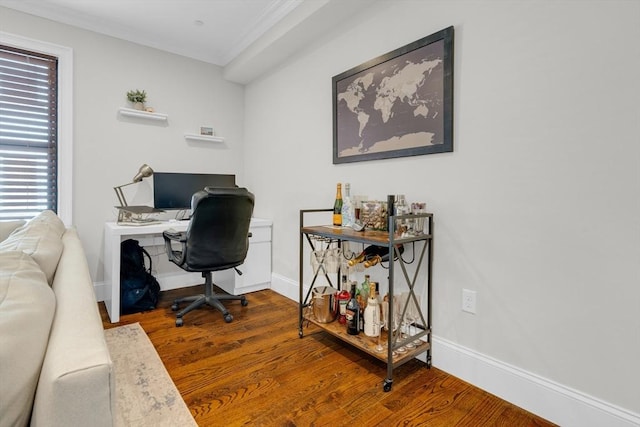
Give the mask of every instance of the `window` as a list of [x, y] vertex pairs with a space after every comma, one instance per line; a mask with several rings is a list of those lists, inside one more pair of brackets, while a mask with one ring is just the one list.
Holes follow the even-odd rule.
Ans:
[[27, 219], [44, 209], [53, 209], [69, 226], [72, 222], [72, 142], [72, 51], [68, 48], [0, 32], [0, 220], [23, 218]]
[[57, 58], [10, 47], [0, 46], [0, 219], [27, 219], [46, 209], [57, 210]]

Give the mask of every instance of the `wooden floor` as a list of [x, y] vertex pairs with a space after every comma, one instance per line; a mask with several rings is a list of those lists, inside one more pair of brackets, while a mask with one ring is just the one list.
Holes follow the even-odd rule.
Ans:
[[225, 323], [220, 313], [209, 307], [191, 312], [184, 317], [184, 327], [175, 327], [175, 317], [170, 307], [173, 298], [201, 292], [201, 286], [164, 292], [157, 309], [150, 312], [122, 316], [120, 324], [109, 323], [103, 302], [99, 306], [105, 328], [138, 322], [147, 333], [198, 424], [202, 426], [417, 426], [548, 426], [552, 424], [435, 368], [427, 369], [425, 364], [415, 359], [394, 370], [393, 389], [386, 394], [382, 389], [382, 381], [386, 376], [386, 365], [322, 332], [307, 331], [302, 339], [298, 336], [296, 303], [270, 290], [248, 294], [249, 305], [243, 308], [238, 301], [226, 304], [234, 319], [232, 323]]

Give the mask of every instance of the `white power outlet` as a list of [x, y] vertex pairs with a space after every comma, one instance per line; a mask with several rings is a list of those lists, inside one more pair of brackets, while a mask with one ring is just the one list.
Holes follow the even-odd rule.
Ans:
[[462, 289], [462, 310], [469, 313], [476, 314], [476, 291], [472, 291], [467, 289]]

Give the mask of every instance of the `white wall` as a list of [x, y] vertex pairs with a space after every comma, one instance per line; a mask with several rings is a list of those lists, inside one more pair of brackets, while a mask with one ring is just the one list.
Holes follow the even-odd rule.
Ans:
[[[115, 220], [117, 213], [113, 206], [118, 204], [112, 187], [129, 182], [144, 162], [157, 171], [173, 172], [236, 173], [238, 183], [243, 184], [243, 86], [222, 80], [220, 67], [119, 40], [0, 7], [0, 29], [5, 32], [69, 47], [74, 50], [74, 129], [73, 218], [84, 245], [93, 279], [98, 282], [103, 281], [103, 222]], [[169, 116], [166, 124], [119, 117], [118, 107], [129, 107], [125, 94], [129, 89], [144, 89], [148, 92], [147, 105]], [[123, 188], [130, 204], [153, 204], [151, 178], [141, 183]], [[185, 132], [198, 133], [200, 125], [214, 125], [217, 135], [225, 137], [225, 143], [187, 142], [183, 136]]]
[[[435, 216], [434, 332], [436, 336], [620, 408], [640, 414], [640, 282], [640, 113], [640, 21], [640, 3], [636, 1], [380, 1], [373, 4], [347, 26], [342, 26], [246, 88], [245, 169], [247, 183], [260, 199], [255, 216], [273, 219], [273, 273], [296, 284], [298, 276], [298, 209], [331, 207], [337, 182], [351, 182], [352, 193], [383, 199], [389, 194], [404, 193], [409, 201], [425, 200]], [[455, 140], [453, 153], [339, 165], [332, 163], [331, 77], [370, 59], [451, 25], [455, 26]], [[474, 316], [460, 311], [462, 288], [478, 291], [478, 312]]]
[[[0, 7], [0, 30], [74, 48], [75, 81], [74, 218], [84, 244], [94, 281], [102, 281], [102, 223], [115, 217], [113, 186], [127, 182], [145, 161], [157, 170], [237, 173], [239, 183], [248, 186], [257, 196], [256, 216], [273, 219], [273, 274], [295, 284], [298, 276], [298, 209], [331, 206], [337, 181], [350, 182], [354, 193], [382, 199], [388, 194], [405, 193], [409, 201], [425, 200], [435, 215], [434, 336], [638, 414], [640, 371], [640, 285], [640, 204], [640, 84], [636, 81], [640, 71], [640, 3], [636, 1], [434, 1], [380, 0], [350, 21], [246, 88], [223, 81], [217, 67], [44, 20]], [[453, 153], [332, 166], [331, 76], [450, 25], [455, 25], [455, 140]], [[119, 119], [116, 109], [125, 105], [124, 92], [134, 88], [147, 89], [150, 105], [170, 116], [167, 127]], [[195, 132], [200, 124], [213, 124], [226, 141], [224, 145], [191, 144], [184, 141], [183, 132]], [[462, 288], [478, 291], [478, 314], [470, 315], [459, 310]], [[148, 181], [133, 188], [135, 202], [147, 203], [151, 193]]]

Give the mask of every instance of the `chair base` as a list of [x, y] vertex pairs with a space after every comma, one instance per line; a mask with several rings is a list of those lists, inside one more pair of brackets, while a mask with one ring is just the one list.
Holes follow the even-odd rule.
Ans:
[[180, 303], [191, 302], [188, 306], [176, 314], [176, 327], [183, 326], [183, 316], [191, 311], [204, 305], [208, 305], [215, 308], [221, 312], [224, 318], [225, 322], [230, 323], [234, 318], [228, 311], [221, 301], [230, 300], [239, 300], [242, 306], [248, 306], [248, 301], [244, 295], [241, 296], [228, 294], [219, 294], [214, 292], [211, 272], [202, 272], [204, 278], [205, 276], [205, 294], [201, 294], [192, 296], [175, 299], [171, 307], [173, 311], [178, 311]]

